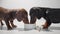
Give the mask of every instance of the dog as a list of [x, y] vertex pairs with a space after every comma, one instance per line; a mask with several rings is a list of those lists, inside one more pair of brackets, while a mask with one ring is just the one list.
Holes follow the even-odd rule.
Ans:
[[[21, 21], [25, 22], [24, 23], [24, 24], [28, 24], [29, 23], [28, 18], [28, 14], [26, 10], [24, 9], [14, 9], [10, 10], [2, 7], [0, 7], [0, 19], [1, 25], [3, 25], [2, 20], [4, 20], [6, 24], [8, 30], [10, 30], [16, 27], [16, 25], [14, 25], [13, 20], [16, 19], [20, 22]], [[11, 25], [10, 26], [10, 24], [11, 24]]]
[[33, 7], [30, 9], [30, 13], [29, 13], [31, 20], [30, 18], [30, 23], [33, 24], [37, 21], [36, 20], [41, 18], [42, 17], [46, 20], [45, 24], [41, 26], [43, 26], [43, 29], [48, 29], [49, 26], [53, 23], [60, 23], [60, 9], [59, 8], [55, 8], [43, 7]]

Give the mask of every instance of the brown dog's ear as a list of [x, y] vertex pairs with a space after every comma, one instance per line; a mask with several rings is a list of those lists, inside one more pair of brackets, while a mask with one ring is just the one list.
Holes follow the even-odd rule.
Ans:
[[21, 10], [23, 19], [24, 24], [29, 24], [28, 15], [27, 11], [24, 9]]
[[28, 17], [27, 12], [25, 9], [20, 9], [18, 12], [17, 10], [16, 17], [18, 21], [24, 20], [24, 22], [27, 18], [28, 19], [27, 15]]
[[23, 17], [22, 18], [23, 15], [21, 11], [19, 10], [17, 10], [16, 15], [17, 20], [20, 21], [21, 21]]

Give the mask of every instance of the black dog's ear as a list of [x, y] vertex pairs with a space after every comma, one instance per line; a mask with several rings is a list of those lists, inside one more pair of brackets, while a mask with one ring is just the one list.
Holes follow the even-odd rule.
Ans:
[[30, 9], [30, 16], [35, 17], [37, 17], [39, 20], [41, 18], [41, 14], [40, 16], [41, 13], [38, 12], [40, 12], [39, 8], [34, 7]]
[[36, 12], [34, 8], [31, 8], [30, 11], [29, 15], [32, 16], [36, 16]]

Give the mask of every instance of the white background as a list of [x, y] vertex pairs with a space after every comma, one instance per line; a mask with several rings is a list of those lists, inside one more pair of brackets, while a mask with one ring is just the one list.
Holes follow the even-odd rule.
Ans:
[[[30, 8], [33, 7], [39, 7], [37, 6], [41, 7], [45, 7], [56, 8], [60, 8], [60, 0], [0, 0], [0, 7], [4, 7], [8, 9], [19, 9], [23, 8], [27, 10], [28, 14], [28, 17], [30, 21], [29, 12]], [[15, 18], [14, 23], [16, 26], [17, 24], [17, 28], [13, 30], [9, 31], [6, 30], [6, 25], [4, 23], [3, 29], [2, 31], [0, 26], [0, 34], [59, 34], [60, 32], [60, 24], [53, 24], [50, 26], [50, 30], [52, 31], [42, 31], [38, 32], [37, 30], [23, 31], [22, 27], [23, 29], [24, 27], [24, 23], [22, 22], [18, 22]], [[45, 21], [45, 19], [41, 18], [41, 19], [36, 21], [36, 25], [41, 26]], [[4, 21], [3, 20], [3, 22], [4, 22]]]

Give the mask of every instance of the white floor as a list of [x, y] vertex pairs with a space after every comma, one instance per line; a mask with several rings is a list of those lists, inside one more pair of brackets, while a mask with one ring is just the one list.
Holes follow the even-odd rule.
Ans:
[[[1, 29], [1, 25], [0, 28], [0, 34], [59, 34], [60, 32], [60, 24], [53, 24], [49, 27], [49, 31], [45, 31], [41, 30], [40, 31], [36, 30], [32, 30], [24, 31], [24, 23], [23, 22], [19, 22], [16, 20], [14, 20], [14, 24], [17, 25], [17, 28], [16, 28], [12, 30], [7, 30], [5, 23], [4, 24], [3, 28], [2, 26], [2, 31]], [[35, 23], [39, 26], [41, 26], [41, 25], [44, 20], [45, 19], [40, 19], [42, 20], [37, 20], [37, 23]], [[3, 22], [4, 22], [4, 21], [3, 20]], [[42, 23], [39, 23], [40, 22]]]

